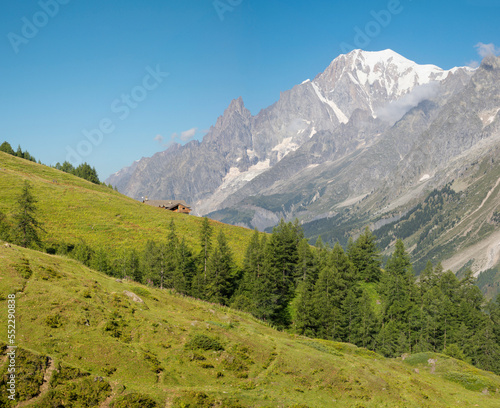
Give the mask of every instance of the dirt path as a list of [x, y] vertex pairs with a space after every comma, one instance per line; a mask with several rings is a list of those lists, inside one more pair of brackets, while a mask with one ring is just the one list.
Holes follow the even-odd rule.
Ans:
[[24, 401], [18, 404], [16, 408], [20, 408], [30, 404], [36, 403], [38, 401], [45, 395], [49, 388], [49, 384], [52, 374], [55, 369], [55, 364], [53, 360], [49, 356], [49, 366], [46, 370], [44, 374], [43, 382], [40, 388], [40, 393], [36, 397], [26, 401]]

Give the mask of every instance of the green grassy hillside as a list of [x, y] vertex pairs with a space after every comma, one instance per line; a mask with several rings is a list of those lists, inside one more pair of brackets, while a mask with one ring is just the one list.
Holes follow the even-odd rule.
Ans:
[[[423, 353], [397, 359], [386, 359], [372, 352], [347, 344], [305, 338], [279, 332], [246, 314], [179, 295], [170, 291], [151, 288], [129, 281], [120, 281], [89, 269], [73, 260], [0, 243], [0, 300], [5, 306], [9, 294], [16, 294], [16, 339], [18, 348], [18, 401], [26, 399], [25, 407], [216, 407], [426, 407], [500, 407], [500, 378], [443, 355]], [[0, 339], [7, 339], [7, 313], [4, 307], [5, 313], [0, 314]], [[0, 406], [11, 406], [5, 396], [5, 374], [0, 389]], [[8, 363], [2, 346], [1, 369], [4, 374]], [[131, 299], [134, 293], [144, 302]]]
[[[9, 215], [14, 210], [16, 198], [24, 181], [28, 180], [34, 187], [34, 194], [39, 201], [39, 216], [47, 233], [42, 238], [49, 245], [59, 243], [74, 244], [82, 239], [94, 249], [98, 248], [116, 252], [125, 248], [142, 249], [148, 238], [156, 241], [166, 239], [168, 225], [173, 218], [178, 236], [185, 239], [189, 247], [199, 250], [198, 235], [201, 221], [198, 217], [179, 214], [148, 206], [101, 185], [97, 185], [61, 171], [0, 152], [0, 211]], [[251, 230], [211, 221], [216, 234], [221, 230], [225, 233], [236, 260], [241, 263], [246, 247], [252, 234]]]

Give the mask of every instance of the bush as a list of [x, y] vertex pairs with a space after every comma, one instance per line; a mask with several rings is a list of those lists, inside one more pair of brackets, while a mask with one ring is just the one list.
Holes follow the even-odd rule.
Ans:
[[92, 408], [100, 406], [103, 401], [111, 394], [111, 386], [106, 381], [99, 381], [87, 377], [81, 380], [75, 381], [70, 381], [51, 390], [46, 394], [41, 402], [37, 404], [37, 408], [51, 408], [55, 407], [76, 408]]
[[201, 334], [196, 334], [189, 342], [185, 344], [185, 348], [189, 350], [201, 349], [206, 351], [211, 350], [217, 351], [224, 350], [223, 346], [218, 339], [214, 338]]
[[64, 364], [59, 363], [50, 380], [50, 385], [52, 389], [67, 382], [68, 381], [78, 379], [83, 377], [87, 377], [91, 373], [83, 372], [77, 368]]
[[449, 372], [444, 375], [444, 378], [448, 380], [459, 384], [465, 388], [472, 391], [481, 391], [487, 389], [491, 392], [495, 392], [496, 386], [484, 378], [481, 378], [478, 376], [463, 372]]
[[148, 290], [140, 287], [132, 287], [131, 286], [130, 291], [141, 297], [149, 297], [151, 294]]
[[158, 405], [153, 399], [146, 395], [141, 394], [137, 393], [130, 393], [115, 400], [112, 404], [112, 408], [156, 408]]
[[[16, 351], [16, 401], [23, 401], [33, 398], [39, 394], [41, 385], [42, 385], [45, 371], [48, 365], [48, 356], [38, 355], [19, 348]], [[5, 365], [3, 372], [0, 378], [0, 394], [7, 396], [6, 383], [7, 379], [6, 374], [7, 365]]]
[[15, 265], [15, 267], [16, 271], [25, 279], [29, 279], [32, 275], [32, 271], [28, 260], [26, 259], [22, 259], [20, 264]]
[[189, 392], [181, 397], [177, 397], [174, 401], [172, 408], [211, 408], [215, 407], [234, 408], [246, 408], [240, 404], [238, 400], [234, 400], [225, 398], [220, 399], [212, 397], [210, 397], [206, 394], [202, 392]]
[[443, 353], [448, 356], [459, 360], [466, 361], [466, 356], [457, 344], [450, 344], [444, 349]]
[[45, 324], [51, 328], [58, 328], [62, 326], [62, 319], [60, 314], [58, 313], [54, 314], [56, 315], [50, 315], [45, 318]]

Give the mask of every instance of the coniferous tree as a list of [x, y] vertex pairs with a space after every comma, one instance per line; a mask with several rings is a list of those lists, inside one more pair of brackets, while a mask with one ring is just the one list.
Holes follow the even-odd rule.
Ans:
[[25, 248], [41, 244], [41, 240], [39, 235], [39, 231], [43, 231], [42, 224], [37, 218], [37, 200], [32, 192], [33, 188], [31, 184], [26, 180], [23, 186], [20, 194], [17, 198], [17, 211], [14, 215], [14, 232], [17, 243]]
[[191, 288], [193, 279], [196, 273], [196, 268], [195, 263], [192, 252], [186, 243], [183, 237], [179, 244], [178, 255], [177, 259], [179, 268], [183, 276], [182, 281], [184, 285], [184, 289], [175, 288], [185, 294], [191, 294]]
[[315, 258], [311, 247], [306, 239], [302, 239], [299, 243], [297, 248], [298, 256], [297, 265], [296, 276], [298, 280], [295, 284], [297, 286], [299, 282], [303, 282], [307, 280], [309, 275], [312, 280], [316, 280], [318, 273], [316, 261], [320, 261]]
[[151, 284], [159, 287], [163, 290], [164, 285], [167, 254], [167, 249], [165, 243], [156, 243], [153, 241], [149, 240], [146, 244], [142, 259], [143, 278], [147, 284]]
[[315, 279], [317, 279], [319, 272], [328, 262], [329, 254], [331, 249], [326, 244], [325, 245], [320, 235], [316, 241], [314, 246], [316, 250], [312, 252], [315, 259], [314, 262], [316, 269], [314, 272]]
[[6, 141], [0, 145], [0, 151], [7, 153], [11, 155], [15, 155], [16, 154], [14, 150], [12, 148], [10, 144]]
[[8, 222], [7, 218], [4, 213], [0, 211], [0, 240], [9, 241], [11, 240], [11, 228]]
[[318, 326], [318, 320], [317, 318], [314, 300], [314, 283], [311, 278], [306, 278], [305, 280], [300, 282], [297, 289], [295, 298], [293, 300], [294, 319], [295, 331], [300, 334], [313, 337], [317, 336]]
[[380, 252], [376, 243], [376, 238], [372, 233], [368, 227], [366, 227], [364, 233], [361, 234], [355, 242], [350, 241], [348, 248], [348, 255], [356, 268], [360, 278], [368, 282], [379, 282], [381, 275], [381, 263]]
[[89, 266], [93, 269], [106, 274], [111, 274], [111, 268], [109, 262], [108, 256], [106, 251], [102, 249], [99, 249], [94, 252]]
[[93, 258], [95, 253], [90, 246], [86, 244], [83, 240], [80, 240], [75, 246], [71, 254], [72, 257], [80, 262], [86, 266], [90, 267]]
[[372, 300], [366, 290], [364, 290], [359, 301], [358, 307], [359, 319], [357, 323], [357, 340], [355, 344], [372, 350], [376, 348], [376, 336], [378, 332], [378, 320], [373, 307]]
[[342, 308], [342, 304], [345, 298], [347, 287], [346, 282], [342, 277], [333, 261], [333, 256], [329, 263], [320, 272], [314, 287], [313, 302], [317, 324], [316, 331], [318, 337], [333, 340], [341, 340], [345, 334], [343, 325], [344, 319]]
[[210, 252], [211, 246], [211, 238], [213, 233], [213, 229], [211, 226], [207, 217], [204, 217], [202, 221], [200, 233], [200, 242], [202, 249], [201, 254], [203, 274], [203, 282], [205, 285], [207, 278], [207, 264]]
[[94, 167], [91, 167], [88, 163], [84, 163], [77, 166], [72, 173], [77, 176], [91, 182], [95, 184], [100, 184], [100, 181], [98, 177], [97, 172]]
[[[297, 276], [298, 252], [298, 245], [303, 236], [301, 229], [297, 222], [293, 223], [287, 223], [282, 219], [278, 225], [273, 229], [273, 233], [267, 242], [265, 250], [265, 255], [263, 279], [258, 282], [258, 286], [260, 302], [258, 303], [259, 313], [264, 312], [278, 327], [286, 327], [290, 324], [291, 318], [288, 307], [294, 293], [295, 287], [295, 280]], [[260, 287], [265, 282], [266, 287]], [[265, 300], [265, 294], [269, 295]]]
[[232, 294], [233, 289], [232, 285], [233, 281], [234, 265], [231, 251], [230, 250], [224, 233], [221, 230], [217, 238], [217, 245], [208, 260], [207, 269], [207, 281], [205, 287], [205, 298], [210, 301], [226, 305]]
[[395, 356], [402, 351], [411, 352], [412, 344], [416, 343], [418, 338], [419, 332], [417, 324], [419, 320], [419, 315], [416, 305], [416, 288], [414, 282], [415, 279], [409, 255], [406, 251], [402, 240], [397, 240], [394, 252], [387, 262], [385, 274], [380, 282], [381, 290], [384, 301], [383, 324], [381, 331], [381, 339], [384, 345], [384, 354], [391, 356]]
[[254, 305], [257, 282], [260, 278], [262, 271], [264, 259], [265, 235], [261, 238], [259, 232], [255, 230], [246, 249], [243, 265], [242, 277], [231, 302], [232, 307], [252, 313], [254, 313], [255, 305]]
[[298, 333], [310, 336], [316, 336], [318, 322], [315, 314], [314, 295], [314, 286], [317, 280], [319, 274], [319, 270], [326, 267], [328, 253], [320, 238], [317, 239], [315, 252], [311, 247], [306, 239], [301, 240], [298, 247], [298, 284], [292, 304], [293, 322]]
[[164, 281], [162, 286], [175, 289], [180, 292], [185, 292], [185, 281], [183, 272], [180, 261], [180, 243], [176, 233], [173, 217], [169, 222], [167, 241], [165, 248], [166, 255], [165, 260]]
[[133, 249], [128, 252], [127, 260], [126, 258], [126, 264], [124, 276], [130, 277], [132, 279], [137, 282], [142, 282], [142, 272], [140, 268], [140, 260], [137, 250]]

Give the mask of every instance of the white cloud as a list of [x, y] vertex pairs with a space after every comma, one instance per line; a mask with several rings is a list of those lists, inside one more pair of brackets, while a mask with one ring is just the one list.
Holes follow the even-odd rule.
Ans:
[[159, 134], [154, 137], [154, 141], [156, 141], [161, 144], [162, 144], [164, 139], [162, 135]]
[[398, 100], [392, 101], [381, 108], [375, 110], [375, 115], [382, 120], [388, 122], [392, 125], [401, 118], [411, 109], [416, 106], [421, 102], [434, 96], [438, 91], [439, 87], [439, 83], [437, 81], [415, 87], [413, 90]]
[[467, 65], [470, 69], [471, 68], [475, 69], [479, 67], [480, 63], [478, 61], [472, 60], [471, 61], [467, 63]]
[[188, 141], [194, 137], [198, 130], [198, 128], [191, 128], [191, 129], [184, 131], [180, 132], [180, 134], [176, 132], [172, 133], [170, 137], [171, 141], [183, 142], [187, 142]]
[[478, 54], [483, 58], [487, 56], [493, 55], [495, 56], [500, 55], [500, 48], [496, 47], [493, 43], [485, 44], [481, 42], [480, 42], [475, 45], [477, 49]]
[[191, 129], [181, 132], [180, 139], [183, 141], [187, 141], [192, 138], [196, 134], [197, 130], [197, 128], [191, 128]]

